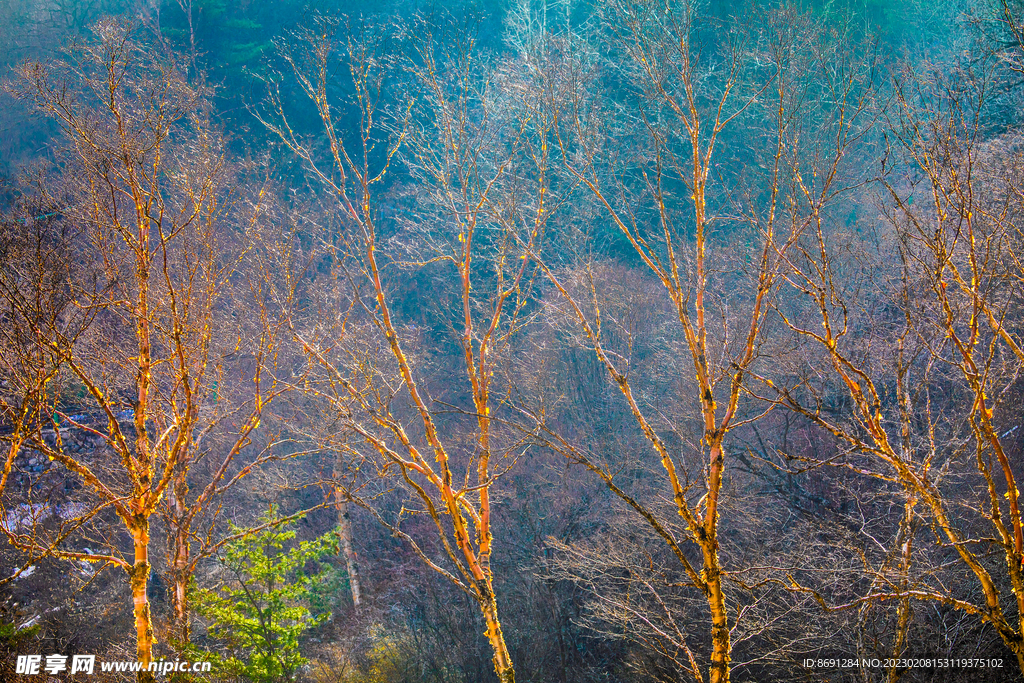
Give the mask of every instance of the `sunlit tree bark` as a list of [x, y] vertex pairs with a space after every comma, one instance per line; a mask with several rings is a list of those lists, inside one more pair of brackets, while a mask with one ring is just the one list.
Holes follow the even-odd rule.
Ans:
[[[1004, 427], [998, 409], [1017, 379], [1024, 360], [1016, 319], [1019, 314], [1021, 233], [1018, 222], [1021, 197], [1020, 152], [1005, 140], [984, 141], [983, 130], [994, 83], [994, 63], [977, 63], [902, 74], [887, 135], [893, 146], [885, 155], [890, 164], [879, 203], [886, 222], [877, 250], [864, 247], [857, 265], [837, 255], [844, 241], [816, 206], [809, 184], [804, 184], [815, 223], [791, 261], [787, 281], [808, 306], [780, 311], [787, 326], [820, 354], [828, 379], [777, 390], [780, 402], [835, 438], [838, 452], [827, 464], [901, 487], [908, 515], [924, 517], [933, 532], [930, 544], [901, 529], [901, 579], [878, 581], [859, 599], [838, 606], [816, 597], [830, 609], [855, 607], [867, 602], [898, 601], [902, 625], [910, 600], [944, 604], [991, 624], [1024, 669], [1022, 553], [1020, 493], [1004, 441], [1012, 432]], [[971, 577], [982, 599], [975, 600], [963, 584], [907, 574], [911, 563], [931, 568], [935, 562], [951, 563]], [[879, 273], [890, 272], [895, 262], [898, 272], [875, 280], [857, 294], [877, 298], [888, 314], [871, 315], [849, 295], [874, 267]], [[853, 415], [834, 414], [823, 403], [836, 394], [847, 396]], [[813, 587], [792, 579], [795, 590]], [[1011, 604], [1000, 594], [1009, 587]]]
[[[331, 444], [364, 469], [372, 469], [382, 482], [394, 477], [411, 496], [395, 519], [361, 489], [375, 484], [354, 468], [336, 494], [359, 506], [409, 545], [424, 562], [474, 599], [482, 616], [496, 674], [502, 682], [515, 681], [515, 670], [502, 628], [491, 562], [494, 484], [524, 450], [522, 437], [501, 429], [502, 362], [522, 325], [536, 268], [526, 255], [540, 237], [544, 210], [543, 179], [523, 182], [517, 174], [525, 165], [540, 179], [546, 153], [533, 146], [530, 112], [521, 101], [494, 88], [475, 53], [473, 35], [464, 27], [417, 23], [406, 60], [390, 70], [385, 49], [395, 39], [362, 25], [346, 37], [336, 24], [325, 22], [284, 53], [299, 86], [316, 107], [324, 127], [319, 147], [327, 151], [326, 160], [292, 131], [276, 88], [261, 118], [305, 163], [314, 180], [336, 200], [341, 226], [316, 233], [332, 269], [326, 285], [307, 285], [327, 302], [303, 314], [293, 288], [286, 296], [296, 340], [322, 379], [304, 388], [308, 396], [330, 403], [345, 437]], [[412, 351], [416, 317], [406, 322], [386, 269], [448, 268], [437, 280], [445, 285], [434, 292], [458, 343], [468, 404], [448, 406], [431, 397], [431, 376]], [[399, 194], [385, 192], [398, 163], [408, 172], [417, 203], [406, 209]], [[334, 96], [336, 64], [352, 78], [345, 89], [355, 96], [356, 110], [347, 112]], [[403, 516], [425, 514], [437, 535], [432, 539], [415, 537], [402, 528]], [[422, 545], [440, 543], [444, 553], [437, 559]], [[401, 76], [408, 95], [386, 80]], [[358, 121], [357, 130], [343, 130], [340, 121]], [[444, 415], [455, 411], [466, 422]], [[292, 287], [307, 287], [295, 278]]]
[[[231, 174], [220, 137], [205, 118], [205, 91], [187, 84], [171, 62], [154, 57], [124, 25], [109, 20], [96, 26], [96, 38], [62, 62], [23, 65], [16, 88], [59, 124], [68, 143], [62, 174], [40, 184], [41, 201], [81, 231], [66, 248], [75, 252], [75, 266], [63, 287], [69, 299], [61, 312], [43, 318], [19, 292], [29, 286], [48, 297], [46, 278], [29, 283], [5, 282], [6, 304], [20, 313], [39, 379], [54, 379], [44, 394], [31, 372], [16, 377], [16, 389], [35, 413], [25, 437], [11, 440], [12, 448], [40, 452], [88, 492], [87, 511], [61, 523], [59, 530], [3, 528], [11, 543], [33, 556], [44, 554], [124, 568], [131, 587], [138, 660], [149, 665], [156, 640], [148, 595], [155, 516], [166, 505], [177, 638], [188, 640], [186, 588], [197, 559], [190, 555], [196, 517], [215, 507], [216, 497], [272, 456], [259, 453], [241, 468], [233, 463], [259, 424], [261, 411], [280, 392], [261, 374], [272, 342], [272, 322], [256, 314], [256, 325], [227, 325], [219, 316], [228, 291], [245, 277], [238, 268], [262, 209], [246, 203]], [[208, 454], [199, 443], [211, 431], [223, 430], [209, 412], [217, 394], [217, 373], [243, 345], [243, 326], [258, 330], [244, 351], [252, 355], [247, 397], [227, 410], [240, 424], [227, 432], [227, 444], [197, 497], [187, 499], [191, 467]], [[94, 457], [66, 447], [64, 433], [87, 434], [101, 444]], [[111, 512], [133, 540], [127, 552], [103, 534], [102, 525], [113, 523]], [[74, 549], [75, 539], [94, 533], [108, 552]], [[152, 673], [143, 671], [138, 680], [152, 680]]]
[[[592, 262], [579, 263], [574, 274], [556, 268], [557, 258], [538, 256], [548, 280], [560, 295], [562, 315], [575, 320], [587, 345], [605, 368], [660, 463], [676, 512], [685, 523], [686, 537], [677, 539], [652, 506], [628, 494], [616, 481], [612, 470], [564, 438], [551, 433], [551, 445], [596, 474], [667, 542], [694, 587], [704, 595], [709, 612], [711, 649], [706, 658], [709, 681], [729, 681], [732, 627], [719, 540], [720, 504], [727, 462], [726, 439], [730, 432], [759, 418], [771, 406], [743, 400], [751, 382], [756, 386], [769, 315], [791, 248], [811, 220], [792, 207], [808, 147], [801, 137], [830, 140], [819, 150], [822, 192], [829, 202], [846, 189], [839, 175], [846, 154], [870, 124], [870, 84], [865, 84], [867, 69], [847, 68], [849, 60], [836, 37], [816, 33], [801, 15], [783, 10], [759, 21], [752, 16], [721, 23], [697, 13], [694, 3], [614, 3], [603, 18], [617, 77], [624, 79], [631, 97], [624, 104], [602, 105], [597, 82], [601, 60], [591, 51], [584, 59], [573, 35], [564, 39], [561, 59], [552, 49], [545, 88], [549, 91], [553, 143], [558, 147], [564, 171], [597, 203], [598, 214], [612, 223], [644, 267], [661, 284], [673, 310], [693, 374], [678, 381], [685, 389], [680, 401], [694, 404], [703, 428], [699, 439], [704, 475], [696, 481], [662, 439], [663, 419], [641, 396], [622, 353], [611, 348], [603, 331], [602, 297]], [[827, 112], [811, 111], [805, 101], [812, 92], [833, 107]], [[754, 177], [741, 182], [731, 164], [741, 163], [749, 154], [745, 175]], [[700, 553], [699, 565], [688, 560], [684, 546], [691, 543]], [[838, 63], [815, 67], [815, 58], [840, 58]], [[695, 680], [705, 680], [696, 662], [689, 669]], [[628, 107], [629, 116], [616, 117], [612, 107]]]

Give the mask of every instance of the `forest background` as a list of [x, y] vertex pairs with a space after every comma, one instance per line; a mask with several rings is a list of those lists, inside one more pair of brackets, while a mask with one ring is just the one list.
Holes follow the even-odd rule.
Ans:
[[[6, 0], [0, 4], [0, 212], [0, 439], [4, 444], [0, 489], [0, 679], [94, 680], [69, 668], [75, 654], [144, 662], [209, 660], [211, 673], [171, 672], [169, 680], [260, 681], [942, 681], [1019, 680], [1024, 670], [1024, 545], [1017, 478], [1022, 476], [1024, 163], [1020, 118], [1024, 6], [1014, 0], [789, 3], [650, 0], [524, 0], [459, 4], [202, 0]], [[20, 655], [56, 655], [31, 676], [14, 670]], [[101, 676], [147, 683], [160, 677], [144, 671]]]

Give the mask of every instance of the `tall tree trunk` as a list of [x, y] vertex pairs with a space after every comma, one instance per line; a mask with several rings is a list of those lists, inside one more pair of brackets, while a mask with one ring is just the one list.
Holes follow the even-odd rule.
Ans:
[[707, 578], [708, 597], [707, 597], [712, 619], [712, 650], [709, 677], [711, 683], [728, 683], [730, 679], [730, 664], [731, 638], [723, 589], [717, 547], [712, 552], [708, 554], [705, 563], [704, 572]]
[[341, 489], [336, 490], [337, 509], [338, 513], [337, 524], [346, 566], [354, 608], [358, 611], [362, 603], [362, 593], [359, 575], [358, 558], [352, 542], [352, 531], [349, 507], [349, 503], [341, 497]]
[[[703, 572], [707, 585], [707, 598], [712, 619], [712, 651], [709, 678], [711, 683], [728, 683], [730, 679], [730, 662], [731, 640], [721, 574], [722, 574], [717, 537], [718, 503], [724, 469], [724, 452], [720, 435], [708, 439], [710, 447], [709, 475], [706, 517], [704, 521], [704, 537], [701, 542], [703, 557]], [[713, 398], [707, 398], [709, 409], [714, 410]]]
[[189, 570], [190, 554], [189, 533], [190, 529], [182, 496], [176, 490], [175, 494], [173, 550], [172, 562], [173, 590], [172, 602], [173, 606], [173, 624], [172, 629], [173, 637], [176, 641], [176, 648], [179, 652], [190, 643], [190, 629], [187, 599], [187, 588], [192, 574]]
[[[134, 561], [130, 574], [130, 581], [132, 593], [137, 641], [137, 661], [143, 663], [143, 669], [147, 669], [152, 659], [152, 651], [155, 640], [147, 591], [149, 575], [151, 570], [149, 559], [149, 519], [136, 520], [131, 530], [134, 543]], [[145, 670], [138, 672], [137, 681], [141, 683], [155, 683], [155, 678], [152, 672]]]
[[479, 602], [486, 626], [485, 634], [491, 646], [493, 653], [493, 663], [500, 683], [515, 683], [515, 674], [513, 665], [500, 625], [495, 595], [489, 581], [478, 581], [477, 588]]

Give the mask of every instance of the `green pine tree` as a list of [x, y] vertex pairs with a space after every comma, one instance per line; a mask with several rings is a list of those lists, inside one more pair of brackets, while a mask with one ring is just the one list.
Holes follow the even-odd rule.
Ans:
[[[219, 670], [258, 683], [281, 683], [293, 680], [298, 670], [307, 661], [300, 652], [299, 641], [303, 633], [319, 624], [328, 616], [327, 612], [315, 616], [309, 609], [311, 598], [323, 581], [320, 570], [316, 574], [305, 571], [311, 565], [316, 565], [325, 555], [337, 553], [337, 539], [333, 533], [296, 545], [290, 544], [296, 534], [291, 524], [269, 528], [261, 532], [245, 536], [227, 545], [220, 562], [231, 572], [232, 581], [216, 590], [199, 589], [195, 592], [197, 611], [209, 621], [209, 635], [225, 644], [227, 654], [217, 662]], [[278, 510], [273, 506], [261, 522], [270, 522], [278, 518]], [[242, 530], [232, 526], [234, 534]]]

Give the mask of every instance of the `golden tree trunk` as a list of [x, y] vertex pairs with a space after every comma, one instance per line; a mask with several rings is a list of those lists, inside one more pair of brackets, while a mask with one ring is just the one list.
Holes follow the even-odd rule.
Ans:
[[485, 592], [480, 598], [481, 609], [486, 625], [485, 634], [491, 646], [493, 653], [493, 662], [500, 683], [515, 683], [515, 674], [513, 664], [505, 642], [498, 616], [496, 599], [488, 581], [484, 587]]
[[[147, 669], [152, 659], [152, 651], [155, 640], [147, 591], [151, 567], [148, 556], [149, 546], [149, 524], [148, 519], [140, 521], [132, 530], [134, 543], [134, 563], [130, 571], [130, 582], [132, 593], [137, 642], [137, 661], [143, 663], [143, 669]], [[152, 673], [144, 670], [138, 673], [137, 680], [141, 683], [153, 683], [155, 679]]]

